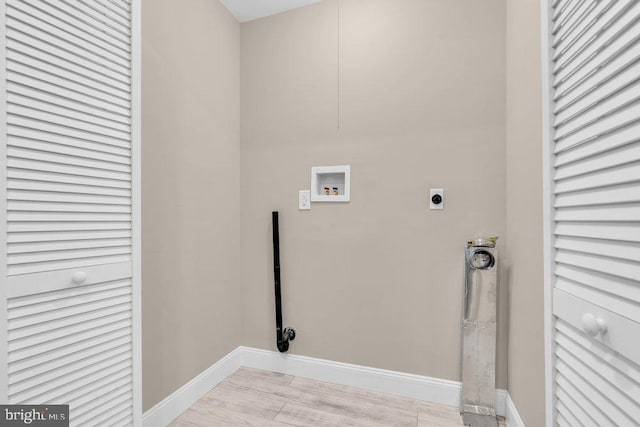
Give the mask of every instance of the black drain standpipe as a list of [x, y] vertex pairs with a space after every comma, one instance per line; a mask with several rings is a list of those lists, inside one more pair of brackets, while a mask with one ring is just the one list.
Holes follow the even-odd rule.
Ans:
[[282, 313], [281, 294], [280, 271], [279, 238], [278, 211], [271, 212], [272, 213], [273, 245], [274, 275], [275, 295], [276, 321], [277, 348], [281, 352], [286, 352], [289, 347], [289, 341], [295, 340], [295, 331], [292, 327], [282, 328]]

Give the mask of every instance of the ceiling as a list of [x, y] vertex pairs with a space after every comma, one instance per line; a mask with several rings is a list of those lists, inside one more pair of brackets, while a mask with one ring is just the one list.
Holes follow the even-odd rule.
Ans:
[[241, 23], [276, 14], [323, 1], [321, 0], [219, 0], [235, 17]]

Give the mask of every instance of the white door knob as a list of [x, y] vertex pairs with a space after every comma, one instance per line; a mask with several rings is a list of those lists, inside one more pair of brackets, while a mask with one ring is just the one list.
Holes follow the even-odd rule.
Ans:
[[597, 317], [590, 313], [585, 313], [582, 317], [581, 322], [583, 330], [589, 335], [593, 337], [597, 336], [599, 333], [604, 334], [607, 332], [607, 325], [605, 320], [601, 318]]
[[603, 335], [607, 332], [608, 329], [606, 321], [602, 318], [599, 317], [595, 319], [600, 333]]
[[72, 284], [76, 285], [80, 285], [84, 283], [85, 282], [87, 278], [87, 274], [82, 271], [78, 271], [72, 274], [71, 280]]

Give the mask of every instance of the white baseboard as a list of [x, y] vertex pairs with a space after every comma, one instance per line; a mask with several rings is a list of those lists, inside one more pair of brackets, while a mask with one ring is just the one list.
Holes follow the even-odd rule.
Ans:
[[240, 367], [241, 356], [242, 348], [237, 348], [201, 373], [143, 414], [143, 427], [153, 427], [166, 426], [192, 405]]
[[525, 425], [519, 414], [513, 401], [507, 392], [506, 399], [506, 411], [505, 416], [506, 422], [508, 427], [525, 427]]
[[343, 385], [356, 387], [372, 391], [397, 395], [452, 406], [459, 406], [461, 386], [458, 382], [362, 366], [291, 354], [282, 354], [277, 352], [245, 347], [240, 347], [242, 351], [242, 365], [249, 367]]
[[[429, 402], [459, 407], [461, 386], [460, 382], [344, 363], [297, 355], [283, 354], [277, 352], [241, 346], [233, 351], [145, 413], [143, 419], [143, 426], [148, 427], [166, 426], [201, 397], [241, 366], [267, 370], [327, 382], [361, 388], [367, 390], [406, 397]], [[498, 415], [505, 416], [509, 427], [525, 427], [506, 389], [496, 391], [496, 411]]]

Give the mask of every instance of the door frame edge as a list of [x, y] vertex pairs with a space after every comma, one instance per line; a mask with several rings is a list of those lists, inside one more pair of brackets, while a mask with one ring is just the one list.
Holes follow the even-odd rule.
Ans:
[[141, 114], [142, 108], [142, 77], [141, 73], [142, 63], [142, 0], [131, 0], [131, 94], [132, 98], [131, 107], [132, 124], [131, 128], [132, 196], [132, 324], [132, 355], [133, 375], [132, 379], [133, 389], [133, 426], [142, 426], [142, 310], [142, 254], [141, 250], [142, 202], [141, 170], [142, 164], [141, 158], [142, 150]]
[[[6, 95], [0, 103], [0, 216], [1, 229], [0, 234], [0, 275], [3, 279], [4, 285], [0, 287], [0, 402], [8, 403], [8, 316], [7, 298], [8, 294], [6, 282], [8, 277], [7, 258], [7, 186], [7, 106]], [[7, 69], [6, 65], [7, 59], [5, 54], [6, 50], [6, 1], [0, 1], [0, 16], [2, 20], [0, 27], [0, 52], [4, 52], [0, 57], [0, 93], [6, 94]]]
[[554, 322], [552, 297], [554, 274], [554, 242], [555, 238], [553, 228], [553, 130], [552, 87], [551, 83], [552, 67], [552, 49], [551, 32], [552, 0], [541, 0], [541, 54], [542, 112], [542, 179], [543, 237], [544, 311], [545, 375], [545, 425], [549, 427], [553, 426], [555, 421], [554, 366], [554, 339], [553, 328]]

